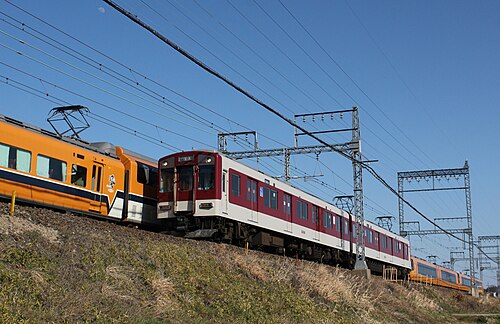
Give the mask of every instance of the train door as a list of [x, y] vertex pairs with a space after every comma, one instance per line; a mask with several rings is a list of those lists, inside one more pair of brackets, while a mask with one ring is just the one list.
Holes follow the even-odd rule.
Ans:
[[102, 212], [101, 208], [102, 204], [102, 182], [104, 165], [98, 162], [94, 162], [92, 168], [91, 190], [94, 192], [93, 198], [90, 203], [89, 211], [100, 213]]
[[257, 181], [249, 178], [248, 180], [247, 178], [247, 200], [249, 201], [250, 205], [250, 218], [249, 220], [256, 222], [258, 222], [258, 210], [257, 189]]
[[284, 204], [284, 211], [286, 224], [286, 228], [285, 230], [289, 232], [292, 232], [292, 217], [291, 210], [292, 212], [291, 200], [291, 196], [285, 193], [283, 202]]
[[320, 224], [321, 223], [320, 221], [319, 208], [316, 206], [312, 205], [312, 217], [313, 223], [315, 227], [315, 232], [314, 239], [318, 241], [320, 241], [320, 233], [321, 229]]
[[185, 213], [194, 214], [194, 190], [195, 186], [194, 181], [195, 166], [191, 165], [187, 165], [185, 166], [177, 166], [176, 171], [176, 180], [174, 183], [174, 190], [175, 194], [174, 199], [174, 213]]
[[222, 202], [222, 213], [227, 214], [228, 204], [228, 189], [229, 191], [228, 184], [228, 172], [227, 170], [223, 170], [222, 181], [222, 189], [223, 193]]

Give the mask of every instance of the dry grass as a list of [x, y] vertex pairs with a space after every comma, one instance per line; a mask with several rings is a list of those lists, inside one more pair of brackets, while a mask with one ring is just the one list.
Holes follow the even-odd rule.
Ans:
[[154, 307], [157, 314], [163, 314], [178, 310], [178, 306], [176, 300], [174, 299], [176, 290], [175, 286], [169, 278], [159, 277], [157, 274], [156, 278], [153, 278], [150, 283], [153, 289], [156, 300]]
[[38, 233], [47, 240], [51, 243], [59, 243], [59, 235], [58, 231], [48, 227], [38, 224], [33, 223], [30, 219], [20, 218], [15, 215], [12, 217], [7, 214], [2, 214], [0, 217], [0, 234], [11, 235], [19, 235], [28, 232], [34, 231]]
[[425, 295], [416, 289], [410, 288], [405, 297], [405, 301], [411, 306], [420, 309], [424, 311], [441, 311], [442, 309], [436, 302]]
[[348, 271], [335, 267], [312, 263], [302, 263], [294, 274], [293, 279], [296, 287], [302, 292], [314, 298], [319, 297], [323, 302], [335, 304], [335, 310], [350, 310], [366, 322], [370, 320], [370, 315], [380, 295], [373, 292], [368, 281], [355, 276], [350, 275]]
[[[456, 321], [448, 314], [460, 312], [500, 312], [499, 301], [479, 302], [468, 297], [457, 297], [447, 290], [385, 282], [376, 277], [369, 281], [351, 275], [349, 270], [252, 251], [246, 255], [245, 250], [234, 246], [182, 239], [134, 229], [34, 208], [20, 208], [15, 217], [0, 216], [0, 323], [29, 322], [66, 322], [143, 323], [169, 322], [176, 323], [230, 322], [253, 323], [445, 323]], [[8, 209], [0, 204], [0, 215], [6, 215]]]

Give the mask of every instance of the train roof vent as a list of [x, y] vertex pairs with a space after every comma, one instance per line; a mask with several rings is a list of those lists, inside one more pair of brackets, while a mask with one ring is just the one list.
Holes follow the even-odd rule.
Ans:
[[96, 143], [91, 143], [90, 145], [98, 150], [103, 152], [107, 154], [116, 154], [116, 147], [112, 143], [106, 142], [94, 142]]

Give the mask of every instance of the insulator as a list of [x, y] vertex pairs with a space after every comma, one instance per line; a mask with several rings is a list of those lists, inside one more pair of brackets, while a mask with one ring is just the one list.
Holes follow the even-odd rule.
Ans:
[[334, 120], [334, 114], [332, 112], [331, 116], [331, 120]]
[[343, 113], [340, 113], [340, 118], [343, 119]]
[[245, 135], [245, 140], [248, 141], [248, 134]]
[[321, 115], [321, 120], [324, 121], [325, 120], [325, 116], [323, 115]]
[[306, 121], [306, 117], [304, 115], [303, 120], [304, 124]]
[[315, 122], [315, 116], [312, 116], [312, 122]]

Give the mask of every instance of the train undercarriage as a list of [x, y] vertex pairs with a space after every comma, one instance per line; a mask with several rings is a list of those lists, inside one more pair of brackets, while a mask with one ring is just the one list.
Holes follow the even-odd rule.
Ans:
[[[244, 247], [248, 244], [249, 248], [275, 254], [283, 255], [288, 257], [308, 260], [330, 265], [339, 266], [349, 269], [353, 269], [355, 261], [355, 254], [351, 252], [341, 250], [329, 247], [261, 228], [250, 224], [246, 224], [220, 217], [203, 217], [179, 216], [169, 225], [169, 233], [192, 239], [207, 240], [231, 244]], [[373, 259], [366, 259], [369, 268], [373, 274], [381, 275], [383, 271], [384, 263]], [[409, 270], [397, 267], [398, 271], [398, 277], [403, 278], [407, 277]]]

